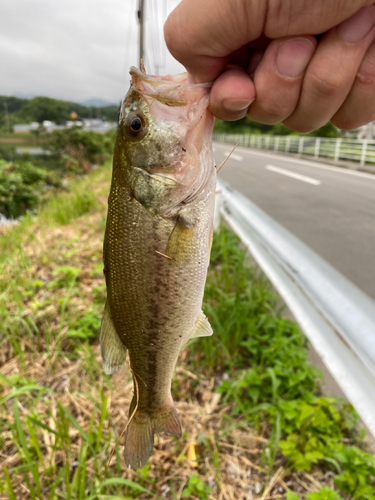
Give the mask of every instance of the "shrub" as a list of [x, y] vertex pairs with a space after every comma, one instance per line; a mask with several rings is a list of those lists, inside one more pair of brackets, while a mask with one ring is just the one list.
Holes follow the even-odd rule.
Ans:
[[72, 172], [78, 174], [87, 173], [91, 171], [94, 164], [101, 164], [105, 162], [112, 153], [113, 147], [113, 134], [100, 134], [96, 132], [80, 130], [77, 126], [62, 130], [57, 130], [52, 133], [48, 146], [52, 153], [52, 157], [60, 166], [66, 172]]
[[4, 215], [8, 218], [18, 218], [26, 212], [35, 209], [37, 205], [41, 200], [46, 192], [49, 185], [56, 184], [45, 170], [35, 167], [30, 162], [22, 163], [11, 163], [0, 160], [0, 213]]

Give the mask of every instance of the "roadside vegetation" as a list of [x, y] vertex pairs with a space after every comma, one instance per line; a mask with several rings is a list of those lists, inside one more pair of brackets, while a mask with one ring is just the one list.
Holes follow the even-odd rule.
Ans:
[[1, 158], [1, 148], [0, 152], [0, 213], [8, 218], [18, 218], [28, 213], [33, 213], [54, 193], [70, 189], [71, 181], [90, 172], [107, 161], [111, 156], [116, 130], [101, 134], [89, 131], [83, 131], [75, 126], [68, 129], [56, 131], [43, 135], [43, 147], [49, 153], [38, 156], [33, 156], [26, 154], [19, 156], [14, 156], [14, 161], [7, 161]]
[[225, 226], [215, 235], [203, 307], [215, 332], [212, 337], [192, 340], [180, 356], [172, 389], [184, 432], [181, 440], [162, 435], [156, 437], [154, 451], [148, 464], [138, 471], [127, 470], [122, 462], [123, 442], [121, 438], [106, 475], [106, 464], [116, 441], [125, 425], [133, 389], [128, 365], [112, 377], [102, 374], [98, 337], [105, 296], [101, 251], [106, 213], [110, 174], [109, 162], [79, 180], [71, 181], [70, 193], [60, 192], [46, 201], [35, 219], [29, 215], [13, 228], [3, 228], [0, 240], [0, 441], [1, 456], [0, 499], [76, 500], [159, 499], [256, 500], [375, 500], [375, 458], [366, 450], [355, 412], [348, 403], [324, 396], [320, 390], [320, 373], [307, 362], [307, 341], [294, 322], [283, 318], [278, 299], [266, 280], [252, 264], [236, 238]]
[[330, 122], [316, 130], [310, 133], [303, 134], [290, 129], [281, 123], [273, 125], [268, 125], [259, 123], [252, 120], [248, 116], [236, 121], [225, 121], [217, 119], [215, 120], [214, 133], [237, 134], [258, 134], [281, 135], [295, 135], [302, 136], [325, 137], [332, 137], [330, 138], [342, 137], [342, 132]]

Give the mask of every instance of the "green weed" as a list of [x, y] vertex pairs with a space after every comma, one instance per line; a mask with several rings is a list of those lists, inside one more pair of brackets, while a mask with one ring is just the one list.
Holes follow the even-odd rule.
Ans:
[[[282, 318], [277, 296], [271, 292], [270, 288], [246, 262], [246, 253], [234, 235], [225, 227], [214, 241], [205, 299], [206, 303], [205, 310], [214, 329], [214, 336], [189, 344], [196, 370], [200, 359], [206, 371], [208, 364], [217, 371], [229, 370], [229, 374], [216, 389], [224, 396], [223, 403], [235, 402], [232, 415], [237, 418], [245, 419], [249, 425], [258, 429], [267, 422], [269, 426], [269, 445], [263, 459], [271, 471], [281, 452], [289, 459], [287, 464], [291, 469], [309, 471], [317, 465], [333, 470], [336, 474], [335, 483], [340, 490], [354, 499], [371, 500], [375, 499], [375, 458], [352, 444], [360, 444], [356, 414], [351, 406], [336, 399], [322, 396], [319, 387], [320, 372], [308, 363], [308, 342], [293, 321]], [[350, 442], [351, 446], [343, 444], [345, 440]]]
[[341, 496], [336, 492], [327, 487], [323, 487], [319, 492], [311, 493], [306, 495], [306, 498], [310, 500], [343, 500]]
[[45, 210], [42, 217], [44, 221], [49, 224], [57, 224], [64, 225], [69, 223], [75, 219], [93, 210], [97, 206], [97, 202], [95, 196], [92, 192], [80, 189], [67, 194], [66, 193], [58, 195], [51, 199], [48, 206], [48, 210]]
[[181, 497], [184, 498], [197, 498], [201, 500], [208, 500], [208, 496], [212, 489], [209, 485], [206, 485], [198, 475], [192, 474], [189, 479], [184, 489], [183, 489]]

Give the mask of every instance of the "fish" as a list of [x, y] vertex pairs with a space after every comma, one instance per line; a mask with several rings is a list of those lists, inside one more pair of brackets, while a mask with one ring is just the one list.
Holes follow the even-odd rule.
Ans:
[[148, 75], [132, 66], [130, 88], [121, 105], [114, 151], [113, 166], [103, 250], [103, 256], [107, 295], [100, 333], [100, 340], [103, 369], [106, 374], [114, 374], [120, 370], [128, 353], [134, 386], [134, 395], [130, 405], [128, 425], [125, 435], [124, 458], [126, 465], [134, 469], [144, 467], [153, 451], [155, 433], [163, 432], [181, 438], [181, 426], [171, 394], [171, 383], [179, 354], [191, 338], [212, 336], [212, 328], [201, 309], [212, 241], [216, 178], [212, 144], [213, 117], [208, 108], [211, 83], [189, 84], [186, 74], [164, 77]]

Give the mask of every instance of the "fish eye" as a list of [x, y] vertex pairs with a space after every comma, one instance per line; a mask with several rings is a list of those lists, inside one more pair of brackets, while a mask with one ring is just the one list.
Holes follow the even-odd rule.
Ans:
[[125, 125], [126, 130], [128, 134], [134, 137], [137, 137], [141, 135], [145, 128], [146, 124], [144, 119], [142, 115], [134, 114], [132, 114], [127, 117]]
[[142, 126], [142, 124], [141, 120], [137, 117], [135, 117], [130, 124], [130, 128], [134, 131], [139, 131]]

